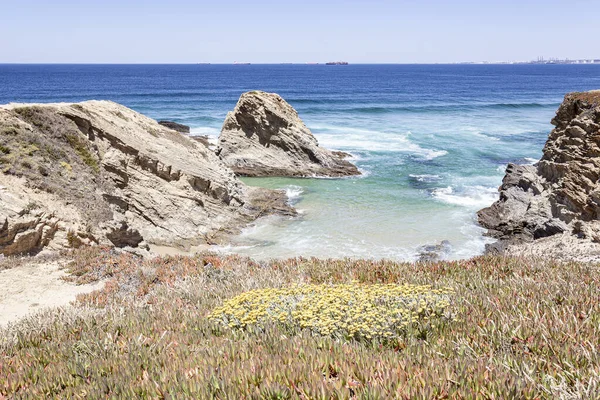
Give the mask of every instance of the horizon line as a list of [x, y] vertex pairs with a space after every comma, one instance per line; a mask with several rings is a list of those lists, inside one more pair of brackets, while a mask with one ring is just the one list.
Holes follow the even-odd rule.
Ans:
[[[0, 62], [0, 65], [233, 65], [238, 66], [261, 65], [305, 65], [309, 66], [324, 65], [332, 61], [325, 62]], [[568, 63], [538, 62], [533, 60], [531, 61], [468, 61], [446, 62], [350, 62], [346, 65], [333, 65], [342, 67], [353, 65], [600, 65], [600, 62], [584, 63]], [[585, 61], [590, 60], [595, 61], [599, 59], [561, 59], [560, 61]]]

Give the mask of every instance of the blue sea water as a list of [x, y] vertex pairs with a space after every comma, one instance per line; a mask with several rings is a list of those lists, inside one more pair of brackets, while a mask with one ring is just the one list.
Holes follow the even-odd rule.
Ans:
[[481, 253], [487, 240], [476, 223], [475, 211], [494, 202], [507, 162], [532, 163], [539, 158], [551, 126], [550, 121], [566, 92], [600, 89], [600, 65], [360, 65], [338, 66], [312, 65], [0, 65], [0, 102], [72, 102], [93, 99], [113, 100], [157, 119], [169, 119], [192, 126], [192, 134], [207, 134], [216, 139], [227, 111], [232, 110], [241, 92], [252, 90], [276, 91], [292, 104], [323, 146], [349, 152], [364, 173], [363, 177], [343, 179], [292, 179], [278, 178], [244, 179], [249, 184], [285, 189], [301, 216], [292, 220], [268, 219], [247, 228], [231, 245], [220, 250], [248, 254], [259, 258], [315, 255], [322, 257], [352, 256], [401, 259], [415, 259], [419, 246], [449, 240], [452, 246], [447, 258], [464, 258]]

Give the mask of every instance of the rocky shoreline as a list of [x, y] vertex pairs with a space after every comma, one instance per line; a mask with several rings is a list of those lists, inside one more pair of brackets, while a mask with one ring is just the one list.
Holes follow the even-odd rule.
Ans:
[[[237, 176], [341, 177], [361, 174], [355, 166], [346, 160], [347, 154], [322, 148], [291, 106], [277, 94], [255, 91], [242, 94], [234, 110], [227, 114], [215, 152], [204, 141], [188, 136], [189, 127], [170, 121], [157, 122], [121, 105], [106, 101], [91, 101], [75, 104], [12, 104], [0, 106], [0, 255], [30, 255], [87, 245], [103, 245], [146, 254], [152, 248], [173, 248], [183, 250], [225, 243], [242, 228], [258, 218], [271, 214], [290, 217], [296, 215], [283, 192], [246, 186]], [[592, 261], [600, 261], [600, 91], [567, 94], [552, 122], [555, 126], [546, 143], [541, 160], [534, 165], [509, 164], [499, 192], [499, 201], [477, 213], [478, 221], [497, 242], [487, 246], [486, 253]], [[419, 255], [421, 261], [437, 260], [450, 244], [443, 242], [439, 245], [421, 247]]]
[[600, 261], [600, 91], [567, 94], [551, 123], [555, 126], [543, 148], [543, 155], [539, 162], [533, 165], [508, 165], [502, 184], [499, 189], [500, 197], [493, 205], [478, 212], [478, 222], [488, 230], [486, 234], [499, 240], [495, 244], [488, 245], [487, 252], [509, 255], [527, 255], [560, 259], [592, 261]]
[[[226, 243], [230, 237], [258, 218], [268, 215], [295, 216], [296, 212], [288, 203], [285, 192], [247, 186], [238, 179], [239, 175], [266, 176], [308, 176], [315, 174], [338, 176], [357, 174], [358, 170], [341, 155], [319, 147], [313, 135], [298, 117], [294, 109], [277, 95], [259, 92], [242, 95], [238, 105], [225, 122], [217, 154], [208, 146], [208, 141], [188, 136], [189, 127], [170, 121], [157, 122], [119, 104], [107, 101], [90, 101], [74, 104], [8, 104], [0, 107], [0, 255], [33, 255], [86, 245], [102, 245], [145, 254], [152, 248], [174, 248], [186, 251], [193, 247]], [[227, 146], [239, 133], [241, 142], [250, 130], [255, 137], [270, 137], [267, 142], [260, 141], [258, 147], [239, 149], [239, 158], [268, 160], [276, 150], [277, 164], [268, 170], [262, 165], [245, 163], [243, 171], [232, 163], [233, 149]], [[238, 120], [237, 131], [231, 129], [233, 119]], [[249, 100], [256, 106], [247, 108]]]

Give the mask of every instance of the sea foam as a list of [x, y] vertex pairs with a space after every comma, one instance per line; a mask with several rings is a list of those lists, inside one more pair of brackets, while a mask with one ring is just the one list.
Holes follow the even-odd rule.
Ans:
[[461, 206], [475, 210], [490, 206], [498, 197], [497, 189], [493, 187], [475, 186], [467, 186], [458, 191], [451, 186], [443, 188], [439, 188], [432, 191], [432, 196], [437, 200], [449, 204]]
[[350, 128], [334, 126], [321, 126], [315, 129], [315, 135], [321, 145], [327, 148], [355, 151], [384, 152], [398, 152], [411, 154], [426, 160], [431, 160], [448, 154], [447, 150], [425, 148], [409, 139], [410, 131], [403, 134], [375, 131], [366, 129]]
[[288, 199], [288, 204], [293, 205], [297, 203], [301, 200], [301, 197], [304, 192], [304, 190], [301, 186], [293, 185], [288, 185], [285, 189], [286, 195]]

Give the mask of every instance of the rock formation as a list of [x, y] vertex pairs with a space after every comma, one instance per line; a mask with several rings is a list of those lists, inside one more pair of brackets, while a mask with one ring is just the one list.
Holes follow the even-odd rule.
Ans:
[[162, 120], [157, 122], [159, 123], [158, 124], [174, 130], [181, 133], [189, 134], [190, 132], [190, 127], [186, 125], [181, 124], [171, 121]]
[[254, 91], [242, 94], [234, 110], [228, 113], [219, 137], [217, 153], [221, 159], [239, 175], [248, 176], [285, 176], [298, 177], [321, 176], [338, 177], [361, 174], [356, 167], [344, 159], [346, 155], [319, 147], [317, 140], [299, 117], [295, 109], [277, 94]]
[[258, 217], [271, 212], [292, 213], [282, 192], [248, 188], [205, 146], [121, 105], [106, 101], [90, 101], [77, 104], [12, 104], [0, 107], [0, 253], [6, 255], [37, 253], [44, 249], [57, 249], [91, 243], [130, 248], [146, 248], [148, 244], [174, 246], [182, 248], [203, 243], [212, 243]]
[[451, 243], [447, 240], [444, 240], [437, 244], [426, 245], [422, 246], [417, 249], [418, 258], [417, 261], [422, 263], [433, 262], [437, 262], [443, 259], [448, 256], [452, 249]]
[[[509, 165], [499, 191], [500, 199], [490, 207], [479, 211], [478, 216], [480, 224], [489, 230], [489, 234], [501, 240], [500, 247], [521, 242], [529, 242], [559, 234], [560, 237], [572, 236], [590, 243], [600, 243], [600, 91], [567, 94], [552, 123], [555, 127], [550, 134], [544, 148], [541, 160], [534, 166]], [[540, 243], [551, 243], [548, 239]]]

